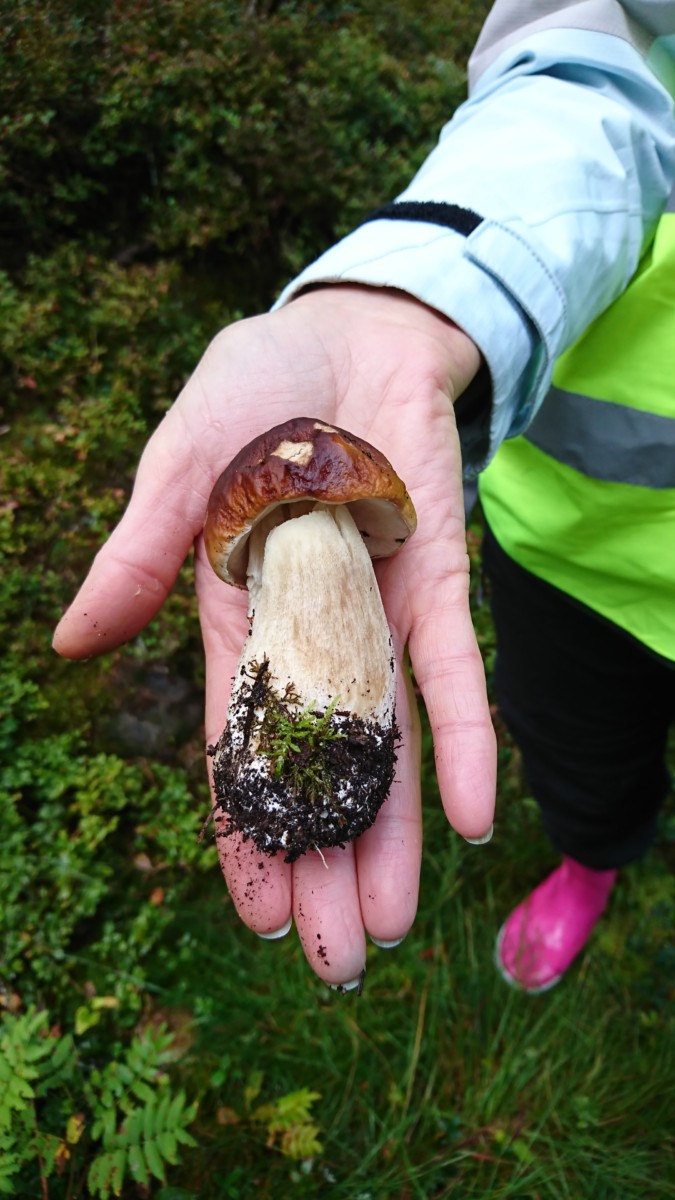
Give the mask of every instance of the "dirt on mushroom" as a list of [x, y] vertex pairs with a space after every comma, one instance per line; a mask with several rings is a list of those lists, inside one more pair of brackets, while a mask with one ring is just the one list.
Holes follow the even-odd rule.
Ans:
[[239, 693], [239, 703], [215, 747], [210, 748], [214, 761], [213, 779], [215, 796], [214, 814], [222, 837], [238, 831], [267, 855], [283, 851], [287, 862], [293, 862], [309, 849], [341, 846], [361, 835], [373, 822], [394, 780], [399, 732], [394, 722], [387, 727], [363, 720], [336, 706], [332, 712], [316, 712], [317, 722], [328, 717], [328, 734], [310, 748], [300, 737], [293, 742], [282, 771], [275, 773], [272, 757], [263, 752], [251, 757], [248, 753], [251, 736], [259, 737], [270, 709], [286, 711], [291, 728], [296, 716], [282, 697], [276, 696], [270, 678], [264, 678], [262, 692], [260, 667], [252, 663], [254, 669]]

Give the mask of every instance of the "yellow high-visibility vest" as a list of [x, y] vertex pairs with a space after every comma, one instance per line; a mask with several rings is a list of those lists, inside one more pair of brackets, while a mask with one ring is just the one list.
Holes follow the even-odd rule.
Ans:
[[504, 443], [480, 479], [480, 495], [486, 517], [501, 547], [519, 564], [614, 622], [660, 655], [675, 661], [675, 210], [663, 215], [654, 241], [625, 293], [558, 359], [547, 399], [525, 434]]

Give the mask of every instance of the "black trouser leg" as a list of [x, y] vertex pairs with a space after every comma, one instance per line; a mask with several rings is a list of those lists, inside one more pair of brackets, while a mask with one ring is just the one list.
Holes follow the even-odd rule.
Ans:
[[497, 638], [495, 685], [500, 711], [522, 754], [525, 774], [542, 811], [543, 826], [557, 850], [594, 869], [616, 867], [641, 857], [653, 839], [657, 814], [671, 786], [664, 756], [669, 726], [675, 714], [675, 665], [657, 657], [629, 635], [516, 564], [487, 532], [484, 545], [484, 559]]

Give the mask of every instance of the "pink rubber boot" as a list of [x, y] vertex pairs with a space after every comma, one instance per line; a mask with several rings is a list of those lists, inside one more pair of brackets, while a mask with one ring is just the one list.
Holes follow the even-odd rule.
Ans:
[[569, 858], [564, 858], [561, 865], [540, 884], [511, 914], [498, 934], [496, 948], [496, 964], [504, 979], [514, 986], [531, 993], [544, 992], [556, 984], [585, 945], [597, 921], [604, 910], [617, 875], [617, 870], [594, 871]]

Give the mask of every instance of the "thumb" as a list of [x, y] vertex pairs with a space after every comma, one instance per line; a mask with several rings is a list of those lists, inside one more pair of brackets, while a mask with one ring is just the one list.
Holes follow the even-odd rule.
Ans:
[[82, 587], [57, 626], [53, 641], [54, 650], [65, 657], [79, 659], [103, 653], [134, 637], [152, 618], [162, 606], [195, 539], [202, 527], [212, 480], [210, 471], [192, 452], [191, 442], [178, 409], [173, 408], [148, 443], [140, 462], [133, 493], [126, 513], [96, 557]]

